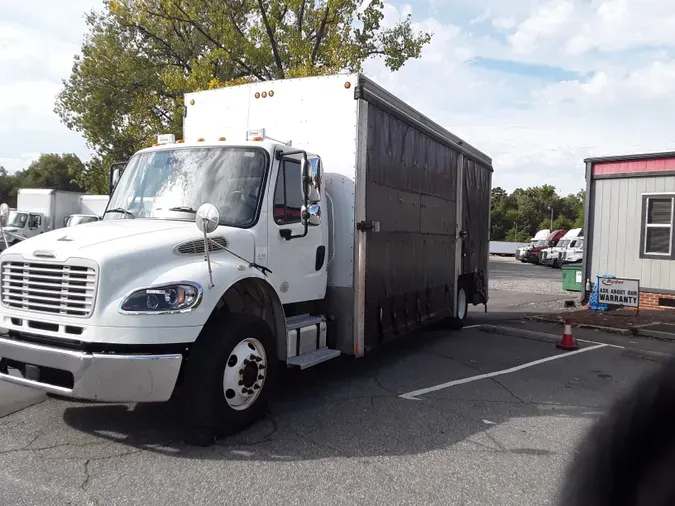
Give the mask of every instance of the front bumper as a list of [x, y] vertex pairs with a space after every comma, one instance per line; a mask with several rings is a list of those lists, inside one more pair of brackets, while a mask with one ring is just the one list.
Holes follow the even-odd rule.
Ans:
[[[182, 354], [118, 354], [96, 353], [61, 348], [17, 340], [2, 336], [0, 340], [0, 380], [46, 392], [74, 398], [107, 402], [161, 402], [169, 400], [175, 388], [183, 358]], [[8, 374], [11, 367], [20, 370], [23, 375], [17, 376]]]

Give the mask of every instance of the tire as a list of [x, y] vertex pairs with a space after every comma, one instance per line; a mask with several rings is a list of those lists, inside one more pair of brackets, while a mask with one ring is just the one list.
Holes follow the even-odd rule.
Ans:
[[207, 325], [195, 343], [186, 362], [181, 404], [186, 424], [186, 443], [207, 447], [218, 437], [237, 432], [246, 428], [265, 416], [270, 395], [275, 385], [278, 367], [274, 335], [268, 325], [260, 318], [244, 313], [230, 313], [216, 318]]
[[449, 326], [452, 330], [460, 330], [464, 325], [468, 311], [468, 298], [464, 287], [459, 287], [457, 294], [457, 309], [458, 315], [450, 319]]

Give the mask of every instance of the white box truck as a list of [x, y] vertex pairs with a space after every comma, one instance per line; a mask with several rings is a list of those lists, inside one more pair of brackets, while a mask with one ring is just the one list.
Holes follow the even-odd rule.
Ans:
[[3, 280], [0, 320], [10, 332], [0, 338], [0, 379], [68, 397], [114, 402], [162, 402], [178, 395], [194, 442], [207, 444], [215, 433], [240, 429], [262, 416], [275, 384], [278, 364], [303, 369], [343, 355], [359, 357], [388, 341], [442, 319], [461, 328], [469, 304], [487, 303], [491, 159], [362, 75], [353, 74], [264, 82], [186, 94], [183, 140], [161, 135], [157, 145], [137, 152], [111, 179], [116, 184], [103, 220], [41, 235], [7, 249], [0, 257]]
[[[65, 226], [67, 217], [79, 211], [81, 192], [76, 192], [48, 189], [22, 188], [18, 190], [16, 210], [11, 211], [6, 225], [3, 229], [8, 246], [23, 240]], [[4, 240], [0, 237], [3, 249], [5, 246]]]

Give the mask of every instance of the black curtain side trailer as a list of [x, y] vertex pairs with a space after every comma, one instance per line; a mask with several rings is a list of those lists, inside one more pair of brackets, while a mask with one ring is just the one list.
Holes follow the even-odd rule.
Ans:
[[360, 74], [354, 95], [358, 103], [355, 214], [355, 281], [356, 339], [361, 341], [363, 352], [386, 341], [420, 328], [427, 323], [451, 317], [460, 326], [465, 314], [462, 304], [487, 304], [491, 182], [493, 169], [491, 158], [429, 119], [366, 77]]

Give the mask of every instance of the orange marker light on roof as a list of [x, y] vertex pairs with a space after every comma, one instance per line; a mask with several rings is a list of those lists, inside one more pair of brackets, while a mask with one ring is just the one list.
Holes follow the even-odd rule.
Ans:
[[264, 139], [260, 136], [256, 136], [251, 139], [254, 141], [261, 141]]
[[260, 93], [258, 92], [255, 93], [255, 98], [258, 99], [260, 98]]
[[200, 138], [197, 139], [197, 142], [204, 142], [205, 139], [200, 137]]
[[262, 95], [263, 98], [266, 98], [267, 96], [267, 92], [263, 92]]
[[221, 137], [217, 140], [221, 141], [225, 141], [227, 140], [226, 137]]
[[179, 139], [181, 140], [177, 140], [176, 143], [183, 143], [185, 142], [184, 139]]
[[349, 82], [345, 82], [344, 85], [345, 88], [348, 89], [351, 87], [351, 83], [348, 81]]
[[275, 91], [271, 90], [269, 92], [269, 97], [273, 97], [274, 96], [274, 92]]

